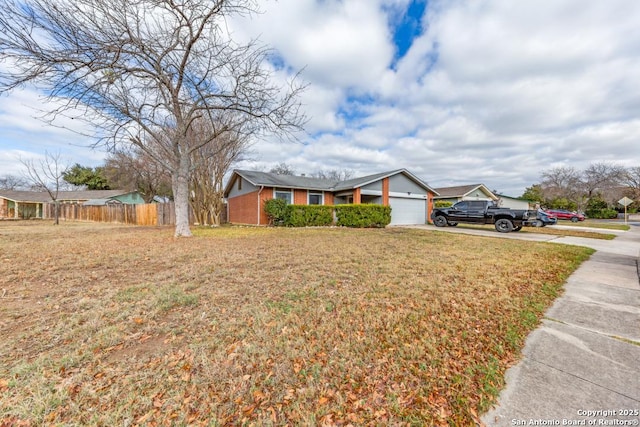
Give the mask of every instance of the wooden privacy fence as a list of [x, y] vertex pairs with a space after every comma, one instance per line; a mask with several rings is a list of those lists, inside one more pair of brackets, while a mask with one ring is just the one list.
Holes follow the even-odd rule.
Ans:
[[[131, 205], [125, 204], [109, 204], [101, 206], [88, 206], [77, 204], [60, 204], [59, 216], [60, 220], [104, 222], [149, 226], [162, 225], [175, 225], [175, 205], [172, 201], [167, 203], [158, 203]], [[43, 209], [44, 213], [43, 218], [55, 218], [55, 205], [52, 203], [45, 203]], [[226, 222], [226, 204], [220, 219], [222, 224]], [[189, 207], [190, 224], [194, 224], [195, 217], [193, 214], [191, 207]]]
[[[121, 204], [114, 204], [99, 206], [86, 206], [78, 204], [60, 204], [59, 216], [60, 220], [104, 222], [151, 226], [160, 225], [175, 225], [175, 206], [173, 202], [167, 203], [158, 203], [133, 205]], [[44, 203], [44, 218], [55, 218], [55, 205], [51, 203]], [[190, 208], [190, 219], [193, 224], [193, 216]]]

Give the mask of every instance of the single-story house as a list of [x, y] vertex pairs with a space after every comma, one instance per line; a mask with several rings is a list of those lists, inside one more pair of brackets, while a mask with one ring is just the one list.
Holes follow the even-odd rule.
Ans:
[[499, 203], [498, 201], [499, 206], [507, 208], [516, 209], [525, 209], [523, 210], [531, 209], [535, 209], [536, 203], [530, 201], [525, 199], [513, 197], [501, 194], [496, 194], [499, 198]]
[[499, 197], [492, 192], [483, 184], [472, 184], [470, 185], [438, 188], [434, 189], [440, 194], [433, 198], [437, 201], [444, 201], [454, 203], [465, 200], [486, 201], [491, 201], [498, 202]]
[[453, 203], [464, 200], [487, 201], [492, 201], [501, 207], [515, 209], [534, 209], [534, 204], [527, 200], [495, 193], [491, 192], [484, 184], [471, 184], [471, 185], [437, 188], [435, 189], [440, 195], [433, 198], [437, 201], [445, 201]]
[[229, 223], [267, 225], [269, 221], [264, 208], [264, 201], [274, 198], [285, 199], [288, 203], [304, 205], [326, 205], [371, 203], [392, 206], [391, 225], [408, 224], [426, 224], [433, 206], [432, 200], [438, 193], [419, 178], [405, 169], [400, 169], [343, 181], [322, 179], [303, 176], [282, 175], [258, 171], [234, 170], [224, 190], [224, 196], [227, 200], [227, 216]]
[[[53, 203], [53, 201], [47, 192], [39, 191], [6, 191], [0, 190], [0, 219], [5, 218], [18, 218], [22, 219], [37, 218], [43, 218], [44, 206], [45, 203]], [[75, 204], [82, 204], [89, 201], [99, 199], [127, 204], [141, 204], [145, 202], [142, 197], [137, 191], [119, 190], [86, 190], [82, 191], [59, 191], [57, 199], [59, 203]]]

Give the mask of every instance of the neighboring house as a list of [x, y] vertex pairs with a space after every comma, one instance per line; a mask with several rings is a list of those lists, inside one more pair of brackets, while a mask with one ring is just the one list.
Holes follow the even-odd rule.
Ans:
[[45, 192], [19, 191], [4, 191], [0, 190], [0, 219], [14, 218], [17, 219], [42, 218], [43, 214], [43, 204], [51, 201], [49, 194]]
[[499, 198], [498, 205], [502, 207], [514, 209], [535, 209], [535, 203], [525, 199], [508, 196], [500, 194], [496, 194]]
[[[18, 218], [22, 219], [37, 218], [43, 218], [44, 206], [45, 203], [53, 203], [53, 201], [47, 192], [25, 191], [4, 191], [0, 190], [0, 219], [5, 218]], [[58, 192], [58, 202], [68, 204], [82, 204], [89, 201], [100, 200], [104, 200], [108, 202], [130, 204], [140, 204], [145, 202], [137, 191], [115, 190], [87, 190], [85, 191], [62, 191]]]
[[491, 192], [484, 184], [473, 184], [471, 185], [437, 188], [434, 190], [440, 194], [433, 198], [437, 201], [447, 201], [453, 203], [465, 200], [481, 200], [498, 202], [499, 197]]
[[264, 208], [265, 201], [274, 198], [285, 199], [288, 203], [304, 205], [326, 205], [370, 203], [391, 206], [391, 225], [408, 224], [424, 224], [429, 217], [432, 207], [432, 200], [438, 193], [417, 177], [405, 169], [401, 169], [343, 181], [321, 179], [302, 176], [281, 175], [256, 171], [234, 170], [225, 188], [224, 196], [227, 200], [228, 219], [231, 223], [267, 225], [269, 221]]

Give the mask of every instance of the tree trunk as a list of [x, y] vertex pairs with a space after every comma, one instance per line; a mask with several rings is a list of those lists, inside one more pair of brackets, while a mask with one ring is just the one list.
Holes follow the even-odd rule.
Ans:
[[59, 201], [56, 199], [54, 202], [55, 216], [54, 214], [55, 218], [54, 225], [59, 225]]
[[189, 156], [182, 155], [177, 170], [173, 171], [172, 178], [172, 187], [174, 196], [176, 220], [175, 237], [188, 237], [192, 236], [189, 225]]

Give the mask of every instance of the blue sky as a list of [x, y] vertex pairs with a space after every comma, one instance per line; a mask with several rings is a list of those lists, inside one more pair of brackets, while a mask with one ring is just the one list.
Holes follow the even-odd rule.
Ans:
[[[640, 167], [640, 90], [637, 79], [640, 74], [640, 3], [632, 0], [585, 1], [571, 0], [442, 0], [420, 1], [398, 0], [271, 0], [260, 2], [264, 13], [251, 18], [228, 22], [236, 38], [247, 40], [255, 36], [278, 51], [283, 66], [275, 77], [284, 81], [284, 73], [304, 68], [303, 78], [310, 84], [302, 99], [309, 120], [307, 136], [292, 144], [266, 140], [256, 141], [251, 159], [237, 166], [265, 170], [283, 161], [300, 173], [309, 174], [319, 170], [348, 169], [359, 175], [406, 167], [434, 187], [481, 183], [499, 192], [516, 196], [540, 179], [541, 171], [558, 166], [585, 168], [591, 163], [604, 162]], [[25, 89], [0, 98], [0, 175], [18, 172], [16, 157], [41, 156], [45, 150], [62, 152], [71, 162], [98, 166], [106, 154], [85, 148], [91, 142], [70, 132], [45, 126], [33, 118], [37, 113], [33, 108], [46, 108], [33, 90]]]

